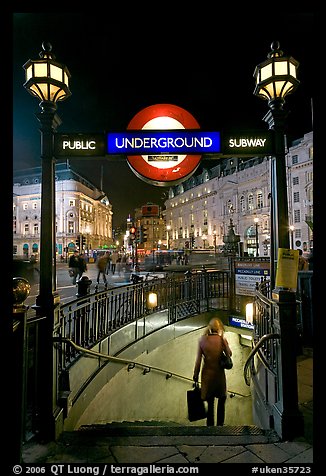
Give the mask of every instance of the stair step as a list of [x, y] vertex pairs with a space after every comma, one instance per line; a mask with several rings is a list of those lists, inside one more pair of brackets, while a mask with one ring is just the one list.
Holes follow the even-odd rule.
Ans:
[[[228, 426], [218, 427], [170, 425], [170, 422], [137, 422], [118, 422], [102, 424], [85, 425], [74, 431], [64, 431], [56, 441], [44, 445], [36, 441], [31, 441], [25, 444], [23, 450], [23, 461], [32, 463], [57, 462], [79, 462], [92, 461], [98, 461], [99, 456], [103, 462], [105, 457], [111, 462], [113, 453], [119, 462], [139, 462], [144, 463], [159, 461], [168, 456], [184, 458], [188, 452], [190, 456], [198, 453], [198, 459], [205, 448], [213, 448], [213, 454], [219, 446], [222, 453], [226, 451], [228, 455], [241, 453], [250, 454], [252, 453], [243, 449], [248, 445], [269, 445], [280, 442], [279, 436], [272, 430], [263, 430], [256, 426]], [[214, 461], [214, 456], [208, 456], [208, 462]], [[135, 461], [135, 451], [140, 452]]]
[[183, 426], [176, 423], [166, 422], [147, 422], [138, 421], [134, 422], [116, 422], [104, 424], [98, 424], [81, 426], [77, 431], [71, 432], [65, 432], [65, 438], [70, 438], [78, 437], [83, 433], [87, 439], [87, 436], [106, 437], [173, 437], [200, 437], [201, 439], [205, 437], [226, 437], [229, 442], [234, 436], [236, 441], [240, 439], [252, 438], [257, 442], [274, 442], [279, 441], [278, 435], [272, 430], [264, 430], [254, 425], [236, 426], [214, 426], [210, 427], [204, 426]]

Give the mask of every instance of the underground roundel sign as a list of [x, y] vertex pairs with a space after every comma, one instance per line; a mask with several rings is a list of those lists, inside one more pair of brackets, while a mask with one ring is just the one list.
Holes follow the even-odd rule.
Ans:
[[[130, 167], [139, 178], [154, 185], [161, 186], [170, 186], [179, 184], [191, 176], [197, 168], [202, 156], [195, 153], [191, 147], [192, 141], [187, 130], [199, 130], [200, 126], [193, 116], [188, 112], [180, 107], [169, 104], [158, 104], [147, 107], [134, 116], [127, 128], [127, 132], [130, 132], [130, 139], [128, 143], [133, 146], [131, 154], [127, 154], [127, 160]], [[137, 154], [137, 148], [142, 152]], [[139, 131], [136, 135], [132, 131]], [[188, 149], [192, 154], [187, 153]]]

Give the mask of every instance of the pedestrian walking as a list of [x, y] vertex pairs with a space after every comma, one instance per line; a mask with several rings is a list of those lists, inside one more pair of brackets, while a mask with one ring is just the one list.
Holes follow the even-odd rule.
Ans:
[[98, 257], [96, 262], [98, 271], [97, 278], [97, 283], [99, 284], [100, 277], [102, 274], [104, 284], [107, 284], [106, 272], [108, 260], [108, 252], [104, 254], [99, 256]]
[[86, 256], [82, 253], [81, 253], [78, 258], [78, 278], [76, 279], [81, 279], [81, 278], [83, 274], [87, 269], [87, 263], [85, 257]]
[[68, 264], [69, 270], [69, 274], [72, 278], [72, 284], [76, 285], [76, 280], [79, 273], [79, 259], [78, 252], [76, 249], [73, 254], [70, 256]]
[[299, 255], [298, 266], [298, 270], [300, 271], [304, 271], [309, 270], [309, 263], [307, 259], [303, 256], [303, 253], [301, 249], [298, 249]]
[[223, 351], [226, 355], [231, 356], [232, 352], [229, 346], [228, 342], [224, 336], [224, 327], [222, 321], [217, 318], [212, 318], [198, 342], [197, 358], [196, 356], [193, 377], [194, 382], [198, 382], [201, 367], [201, 399], [207, 401], [208, 406], [207, 413], [207, 426], [214, 426], [214, 406], [215, 398], [218, 398], [217, 413], [217, 419], [216, 426], [223, 426], [225, 418], [225, 406], [227, 394], [225, 370], [221, 366], [220, 361]]
[[106, 268], [106, 272], [105, 270], [106, 275], [108, 275], [111, 268], [111, 254], [108, 252], [106, 252], [107, 263]]
[[118, 252], [115, 250], [114, 250], [111, 256], [111, 266], [112, 274], [114, 275], [115, 273], [117, 261], [119, 257]]

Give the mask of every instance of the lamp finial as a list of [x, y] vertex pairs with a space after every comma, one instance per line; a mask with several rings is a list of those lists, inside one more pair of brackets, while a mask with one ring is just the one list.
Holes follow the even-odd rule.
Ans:
[[50, 42], [43, 41], [42, 44], [42, 50], [39, 54], [39, 56], [41, 59], [46, 58], [55, 59], [55, 56], [51, 53], [52, 49], [52, 46]]
[[280, 57], [283, 56], [283, 51], [280, 50], [280, 42], [278, 41], [273, 41], [271, 45], [271, 49], [272, 51], [268, 54], [268, 58], [276, 57]]

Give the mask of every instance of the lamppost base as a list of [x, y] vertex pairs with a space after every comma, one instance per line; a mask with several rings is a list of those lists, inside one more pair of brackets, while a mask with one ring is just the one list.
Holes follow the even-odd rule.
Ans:
[[55, 291], [45, 298], [43, 295], [39, 295], [36, 297], [36, 301], [35, 305], [32, 305], [31, 308], [35, 310], [38, 315], [42, 313], [42, 311], [50, 309], [54, 309], [60, 302], [60, 297], [59, 292]]

